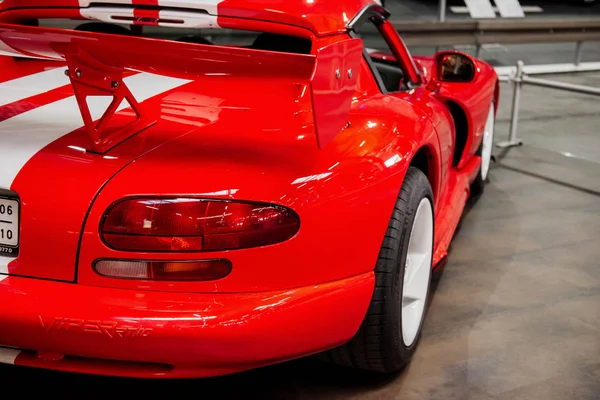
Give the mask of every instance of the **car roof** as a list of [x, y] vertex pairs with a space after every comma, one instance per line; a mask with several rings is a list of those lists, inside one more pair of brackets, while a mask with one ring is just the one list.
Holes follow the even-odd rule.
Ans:
[[[51, 6], [56, 9], [63, 7], [72, 9], [76, 7], [84, 8], [91, 5], [95, 6], [100, 5], [106, 6], [117, 5], [151, 6], [155, 7], [176, 8], [182, 10], [199, 10], [218, 17], [230, 17], [264, 21], [296, 26], [308, 29], [318, 36], [344, 32], [348, 24], [365, 6], [378, 3], [372, 0], [224, 0], [82, 0], [54, 0]], [[16, 9], [43, 7], [47, 8], [48, 0], [5, 0], [0, 6], [0, 11], [6, 11]], [[46, 9], [45, 15], [49, 15]]]

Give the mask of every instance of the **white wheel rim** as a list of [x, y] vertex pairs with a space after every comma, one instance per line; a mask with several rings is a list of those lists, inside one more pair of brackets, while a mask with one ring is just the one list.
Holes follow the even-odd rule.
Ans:
[[481, 161], [481, 176], [483, 180], [486, 180], [488, 175], [491, 160], [493, 145], [494, 132], [495, 122], [494, 105], [492, 104], [489, 112], [488, 117], [485, 128], [484, 133], [482, 148]]
[[420, 203], [416, 213], [411, 232], [405, 267], [402, 297], [402, 335], [405, 346], [411, 346], [416, 338], [423, 318], [432, 267], [433, 227], [433, 214], [431, 202], [428, 198], [424, 198]]

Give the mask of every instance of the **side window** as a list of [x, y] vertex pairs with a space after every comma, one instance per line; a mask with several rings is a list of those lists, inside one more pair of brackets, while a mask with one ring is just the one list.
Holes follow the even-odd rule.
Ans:
[[395, 92], [408, 90], [405, 77], [404, 71], [400, 62], [396, 59], [390, 46], [374, 22], [367, 20], [358, 27], [354, 27], [354, 34], [363, 40], [365, 51], [365, 57], [376, 79], [384, 92]]

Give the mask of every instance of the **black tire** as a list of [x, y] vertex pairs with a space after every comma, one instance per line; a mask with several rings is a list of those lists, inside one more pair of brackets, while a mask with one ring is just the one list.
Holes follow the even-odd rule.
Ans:
[[329, 360], [336, 364], [374, 372], [391, 373], [398, 372], [409, 363], [418, 345], [429, 299], [431, 275], [429, 281], [423, 314], [416, 338], [410, 346], [406, 346], [402, 337], [402, 315], [401, 304], [405, 267], [409, 241], [416, 211], [422, 200], [427, 197], [433, 205], [432, 191], [427, 177], [418, 169], [409, 167], [389, 224], [379, 255], [375, 269], [376, 282], [371, 303], [362, 325], [351, 341], [326, 353]]

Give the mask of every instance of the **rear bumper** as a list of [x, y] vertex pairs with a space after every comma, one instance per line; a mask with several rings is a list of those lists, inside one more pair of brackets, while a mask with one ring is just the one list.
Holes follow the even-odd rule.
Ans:
[[213, 376], [249, 369], [298, 357], [336, 346], [350, 339], [360, 326], [370, 302], [374, 284], [374, 274], [363, 275], [324, 284], [275, 292], [228, 294], [201, 294], [156, 292], [102, 288], [16, 277], [0, 278], [0, 347], [0, 362], [74, 372], [136, 377], [176, 378]]

